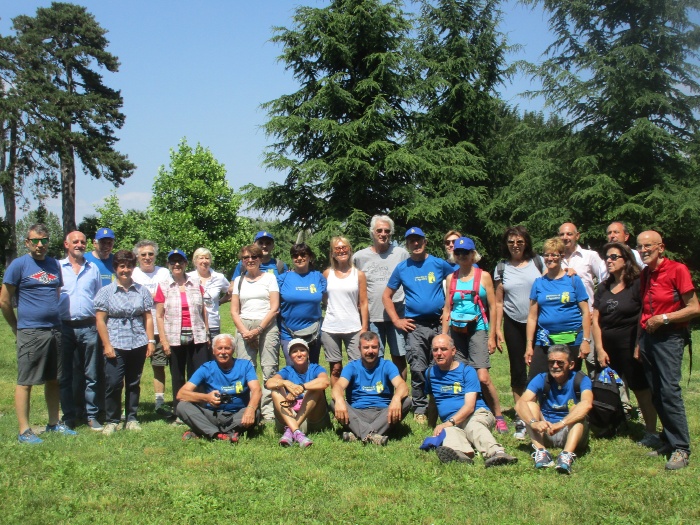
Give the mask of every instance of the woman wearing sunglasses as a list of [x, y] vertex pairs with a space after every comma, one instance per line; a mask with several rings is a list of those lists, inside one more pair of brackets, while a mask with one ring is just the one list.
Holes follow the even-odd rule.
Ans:
[[546, 273], [534, 281], [530, 294], [530, 304], [526, 331], [527, 335], [525, 357], [526, 364], [530, 366], [528, 379], [532, 380], [535, 376], [548, 370], [547, 359], [547, 349], [554, 344], [567, 345], [576, 359], [576, 371], [580, 370], [582, 361], [590, 351], [591, 334], [590, 329], [591, 324], [588, 302], [588, 295], [581, 279], [578, 275], [570, 275], [563, 269], [561, 264], [565, 249], [563, 241], [557, 237], [546, 240], [543, 247]]
[[599, 285], [595, 294], [593, 306], [593, 335], [595, 342], [597, 360], [601, 368], [609, 367], [616, 371], [623, 380], [625, 386], [631, 388], [636, 397], [645, 422], [645, 435], [640, 444], [658, 449], [662, 444], [656, 432], [657, 414], [651, 399], [651, 392], [645, 377], [642, 364], [634, 358], [640, 312], [642, 308], [639, 277], [640, 271], [632, 252], [626, 244], [614, 242], [604, 245], [605, 261], [609, 274], [608, 279]]
[[457, 350], [456, 359], [476, 369], [484, 399], [495, 417], [495, 426], [499, 433], [506, 433], [508, 428], [502, 413], [498, 394], [490, 376], [490, 357], [497, 349], [494, 323], [496, 306], [493, 282], [490, 275], [474, 265], [481, 258], [476, 250], [473, 240], [467, 237], [460, 237], [454, 241], [454, 249], [453, 254], [460, 268], [446, 278], [447, 293], [442, 316], [442, 333], [451, 335]]
[[309, 346], [309, 354], [310, 362], [318, 365], [320, 354], [320, 329], [322, 312], [321, 305], [326, 299], [327, 280], [320, 272], [312, 269], [313, 262], [315, 257], [310, 247], [304, 243], [292, 245], [290, 250], [293, 266], [291, 271], [277, 277], [280, 291], [280, 336], [287, 366], [293, 365], [288, 352], [288, 346], [290, 341], [295, 338], [300, 338], [305, 340]]
[[262, 249], [255, 243], [242, 248], [239, 254], [243, 272], [233, 281], [230, 310], [236, 329], [236, 354], [238, 358], [250, 360], [255, 368], [259, 357], [264, 380], [261, 405], [262, 417], [267, 420], [275, 419], [270, 391], [264, 387], [265, 382], [279, 371], [279, 331], [276, 321], [280, 303], [280, 295], [276, 276], [270, 272], [262, 272], [260, 268], [263, 255]]
[[330, 244], [330, 255], [331, 267], [322, 272], [327, 281], [327, 290], [328, 300], [325, 317], [322, 325], [321, 340], [330, 369], [331, 388], [340, 376], [342, 369], [342, 347], [344, 343], [349, 362], [360, 358], [359, 343], [359, 334], [368, 330], [369, 320], [366, 277], [364, 273], [353, 266], [351, 262], [353, 253], [351, 244], [344, 236], [332, 237]]

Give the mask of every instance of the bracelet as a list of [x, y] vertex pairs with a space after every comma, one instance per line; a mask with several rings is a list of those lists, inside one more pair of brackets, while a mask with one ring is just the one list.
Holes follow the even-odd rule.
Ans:
[[148, 341], [149, 345], [151, 342], [152, 344], [156, 344], [156, 340], [154, 339], [149, 339]]

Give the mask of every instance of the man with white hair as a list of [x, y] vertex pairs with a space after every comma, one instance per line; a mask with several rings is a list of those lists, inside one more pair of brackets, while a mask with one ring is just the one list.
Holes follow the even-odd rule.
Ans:
[[[397, 366], [404, 381], [407, 377], [407, 370], [405, 332], [395, 327], [385, 309], [382, 300], [383, 292], [394, 269], [398, 264], [409, 257], [408, 253], [405, 249], [393, 244], [391, 238], [394, 231], [394, 222], [388, 215], [374, 215], [371, 220], [369, 230], [373, 245], [355, 253], [353, 257], [353, 263], [356, 268], [364, 272], [367, 280], [367, 293], [369, 305], [369, 312], [370, 330], [378, 334], [381, 342], [382, 355], [385, 348], [388, 344], [392, 361]], [[400, 318], [404, 318], [404, 293], [401, 286], [392, 298], [395, 309]]]
[[259, 423], [261, 415], [259, 405], [263, 394], [254, 368], [249, 360], [233, 358], [235, 347], [234, 338], [229, 334], [218, 334], [212, 342], [214, 360], [205, 363], [198, 368], [189, 380], [177, 393], [178, 404], [176, 410], [177, 416], [192, 429], [183, 434], [184, 440], [204, 436], [214, 440], [222, 440], [236, 444], [239, 439], [239, 433], [249, 430]]

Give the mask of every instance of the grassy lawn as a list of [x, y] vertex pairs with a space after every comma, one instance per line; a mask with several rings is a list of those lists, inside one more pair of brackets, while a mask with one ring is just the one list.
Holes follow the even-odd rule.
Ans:
[[[142, 433], [120, 432], [108, 438], [80, 426], [77, 438], [47, 436], [41, 446], [19, 445], [13, 399], [16, 365], [14, 339], [5, 322], [0, 325], [0, 523], [61, 523], [260, 523], [301, 524], [330, 523], [365, 524], [524, 523], [631, 524], [700, 522], [700, 496], [698, 492], [698, 467], [692, 455], [690, 467], [677, 472], [664, 472], [664, 460], [644, 457], [646, 450], [634, 444], [644, 431], [638, 422], [630, 423], [625, 434], [613, 440], [592, 439], [588, 452], [575, 462], [571, 477], [560, 476], [554, 470], [534, 471], [529, 448], [508, 435], [501, 439], [507, 451], [518, 457], [518, 465], [485, 470], [481, 458], [472, 466], [440, 463], [435, 455], [417, 449], [429, 430], [415, 424], [410, 416], [386, 447], [340, 442], [337, 429], [312, 436], [315, 444], [308, 449], [284, 448], [277, 445], [278, 436], [270, 426], [234, 446], [223, 442], [181, 441], [183, 428], [170, 426], [154, 414], [151, 366], [144, 371], [140, 413]], [[700, 428], [700, 372], [693, 373], [689, 387], [685, 376], [683, 386], [694, 447]], [[493, 374], [504, 407], [512, 405], [506, 355], [495, 355]], [[41, 387], [33, 391], [31, 421], [34, 426], [47, 423]], [[224, 328], [231, 331], [232, 323], [226, 318]]]

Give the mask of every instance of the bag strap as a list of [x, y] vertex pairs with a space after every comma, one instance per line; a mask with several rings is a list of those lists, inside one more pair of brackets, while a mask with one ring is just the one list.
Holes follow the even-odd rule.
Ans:
[[489, 321], [485, 311], [484, 305], [479, 294], [480, 286], [480, 282], [483, 270], [480, 268], [475, 268], [474, 270], [473, 287], [472, 291], [473, 295], [473, 300], [475, 304], [478, 304], [481, 312], [482, 318], [487, 329]]
[[502, 284], [504, 275], [506, 260], [502, 259], [498, 262], [497, 266], [496, 271], [498, 278], [498, 279]]
[[276, 259], [276, 263], [278, 274], [283, 274], [284, 272], [284, 263], [282, 260]]
[[544, 266], [543, 261], [540, 255], [535, 255], [533, 259], [533, 261], [540, 274], [542, 274], [544, 270]]
[[453, 301], [454, 294], [456, 290], [457, 284], [458, 278], [459, 280], [459, 270], [456, 270], [452, 275], [452, 279], [450, 285], [449, 292], [450, 306], [450, 310], [452, 310], [454, 305], [454, 299]]
[[577, 403], [581, 401], [581, 385], [583, 378], [587, 376], [581, 371], [577, 371], [574, 380], [574, 393], [576, 397]]

